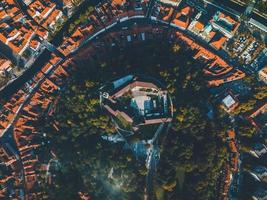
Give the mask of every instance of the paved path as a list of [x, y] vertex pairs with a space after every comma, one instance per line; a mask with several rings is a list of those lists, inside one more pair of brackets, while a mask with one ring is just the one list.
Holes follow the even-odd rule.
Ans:
[[43, 43], [44, 45], [49, 51], [54, 53], [58, 56], [62, 58], [66, 58], [65, 57], [57, 48], [57, 47], [53, 45], [53, 44], [46, 40], [44, 40]]
[[153, 184], [154, 176], [156, 171], [157, 165], [159, 161], [160, 156], [160, 152], [158, 144], [158, 139], [161, 133], [163, 133], [163, 129], [166, 125], [166, 123], [161, 123], [158, 128], [151, 141], [151, 145], [152, 145], [149, 155], [147, 157], [147, 164], [148, 172], [146, 178], [146, 190], [145, 188], [146, 193], [145, 195], [147, 200], [153, 200], [154, 195]]
[[148, 9], [146, 15], [147, 18], [150, 18], [152, 14], [154, 6], [157, 0], [150, 0], [149, 2]]

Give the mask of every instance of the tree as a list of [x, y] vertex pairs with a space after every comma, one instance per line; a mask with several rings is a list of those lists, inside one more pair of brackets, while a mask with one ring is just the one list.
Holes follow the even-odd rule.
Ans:
[[239, 134], [240, 135], [243, 137], [251, 138], [252, 137], [257, 133], [257, 129], [252, 125], [249, 122], [245, 121], [241, 121], [239, 124], [239, 130], [238, 128]]
[[235, 109], [233, 113], [237, 115], [246, 113], [247, 112], [253, 109], [255, 104], [256, 104], [256, 100], [252, 99], [250, 99], [250, 100], [244, 103], [240, 103], [240, 105]]
[[180, 46], [178, 44], [174, 44], [172, 49], [174, 53], [176, 53], [180, 50]]

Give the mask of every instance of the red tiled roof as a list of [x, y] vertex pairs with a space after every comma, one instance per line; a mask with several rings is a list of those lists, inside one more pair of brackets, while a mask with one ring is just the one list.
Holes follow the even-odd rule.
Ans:
[[211, 43], [211, 45], [217, 49], [221, 49], [223, 45], [227, 39], [226, 37], [221, 37], [220, 39]]

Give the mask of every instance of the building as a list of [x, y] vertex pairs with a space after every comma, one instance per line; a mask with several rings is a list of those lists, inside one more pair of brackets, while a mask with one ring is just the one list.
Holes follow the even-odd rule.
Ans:
[[191, 10], [192, 9], [188, 6], [184, 8], [179, 12], [177, 12], [172, 22], [173, 25], [178, 27], [184, 30], [188, 27], [190, 23], [190, 19], [189, 17]]
[[254, 193], [252, 197], [253, 200], [266, 200], [267, 198], [267, 191], [265, 189], [261, 188], [256, 191]]
[[210, 22], [214, 29], [218, 30], [227, 37], [230, 38], [232, 38], [237, 30], [240, 24], [240, 23], [235, 20], [231, 17], [225, 14], [220, 11], [217, 11], [213, 18]]
[[224, 46], [222, 45], [226, 42], [227, 38], [223, 36], [216, 36], [219, 34], [215, 34], [215, 38], [214, 36], [210, 42], [210, 45], [214, 47], [214, 48], [219, 50]]
[[61, 10], [57, 9], [57, 4], [52, 1], [46, 1], [36, 0], [38, 1], [33, 1], [28, 7], [28, 12], [31, 17], [40, 25], [52, 31], [53, 33], [55, 30], [55, 26], [57, 22], [62, 22], [62, 20], [63, 14]]
[[[57, 3], [61, 8], [61, 9], [65, 15], [69, 17], [73, 15], [74, 12], [76, 7], [73, 3], [72, 0], [55, 0]], [[80, 1], [81, 3], [84, 1]]]
[[263, 68], [263, 69], [258, 72], [259, 78], [260, 80], [267, 84], [267, 66]]
[[159, 82], [152, 78], [130, 75], [126, 76], [111, 82], [105, 85], [101, 89], [100, 95], [101, 103], [102, 107], [110, 114], [114, 121], [116, 126], [120, 129], [130, 132], [135, 132], [139, 130], [140, 126], [144, 125], [148, 125], [159, 124], [169, 122], [172, 120], [172, 105], [171, 100], [166, 90], [162, 89], [162, 86]]
[[235, 98], [230, 92], [228, 95], [223, 98], [222, 102], [222, 106], [224, 110], [228, 112], [228, 113], [233, 111], [238, 105], [239, 104], [237, 100]]
[[265, 33], [267, 33], [267, 26], [252, 18], [250, 18], [249, 23], [248, 21], [249, 25], [253, 26], [257, 28]]
[[[46, 38], [48, 34], [48, 31], [39, 26], [26, 14], [22, 11], [18, 3], [15, 0], [1, 1], [0, 12], [0, 51], [16, 65], [23, 67], [28, 61], [32, 61], [32, 59], [36, 59], [41, 52], [42, 51], [38, 51], [41, 45], [35, 47], [37, 48], [31, 48], [33, 43], [32, 40], [39, 39], [41, 40]], [[27, 1], [28, 4], [32, 1]]]
[[264, 104], [258, 108], [248, 117], [251, 123], [256, 127], [264, 132], [264, 130], [267, 130], [267, 103]]
[[12, 64], [10, 60], [3, 58], [0, 57], [0, 77], [3, 76], [1, 77], [6, 77], [11, 74], [12, 70]]
[[177, 6], [175, 7], [179, 6], [180, 2], [181, 4], [181, 0], [161, 0], [159, 1], [165, 4], [168, 4], [173, 6]]

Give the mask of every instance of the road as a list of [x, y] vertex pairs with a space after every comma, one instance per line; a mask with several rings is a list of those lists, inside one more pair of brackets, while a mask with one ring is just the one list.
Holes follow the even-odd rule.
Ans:
[[148, 172], [146, 178], [146, 188], [145, 188], [147, 200], [153, 200], [154, 193], [153, 186], [154, 185], [153, 182], [156, 170], [159, 157], [159, 150], [154, 147], [153, 147], [151, 155], [151, 159], [150, 160]]
[[231, 9], [230, 11], [230, 9], [225, 7], [226, 6], [220, 5], [216, 4], [218, 3], [212, 2], [209, 0], [204, 0], [204, 2], [209, 4], [222, 10], [226, 12], [230, 13], [236, 17], [239, 17], [240, 13], [236, 12], [236, 11]]
[[154, 178], [157, 167], [158, 161], [159, 163], [160, 154], [160, 150], [158, 144], [158, 139], [161, 133], [163, 133], [163, 130], [165, 126], [166, 128], [166, 123], [161, 123], [158, 128], [151, 141], [150, 140], [151, 148], [149, 149], [149, 153], [147, 157], [147, 162], [146, 164], [148, 171], [146, 178], [146, 186], [145, 190], [146, 194], [145, 195], [147, 200], [153, 200], [154, 193], [153, 188], [153, 178]]
[[51, 53], [47, 50], [41, 53], [41, 54], [37, 59], [32, 65], [30, 68], [29, 68], [19, 77], [3, 89], [0, 92], [0, 97], [4, 99], [8, 100], [10, 96], [14, 94], [17, 91], [22, 88], [23, 85], [28, 81], [39, 71], [40, 71], [41, 67], [47, 62], [47, 58], [49, 58], [50, 54]]
[[[238, 0], [217, 0], [217, 2], [213, 2], [213, 4], [218, 5], [223, 5], [237, 12], [241, 15], [242, 14], [246, 14], [245, 12], [247, 8], [247, 5], [244, 3], [242, 3]], [[251, 16], [251, 17], [256, 20], [263, 24], [267, 24], [267, 14], [264, 14], [260, 12], [255, 8], [254, 9], [255, 3], [254, 5], [253, 0], [251, 0], [251, 4], [248, 9], [248, 10], [246, 11], [251, 11]], [[212, 0], [204, 0], [209, 2]], [[253, 9], [252, 12], [251, 10], [251, 9], [253, 5]]]
[[156, 2], [156, 0], [150, 0], [149, 2], [148, 9], [146, 14], [146, 18], [150, 18], [152, 14], [153, 8]]
[[218, 51], [212, 47], [205, 41], [199, 37], [198, 37], [189, 31], [187, 30], [183, 30], [179, 28], [171, 26], [171, 25], [158, 20], [156, 21], [143, 17], [145, 18], [130, 18], [122, 22], [116, 22], [111, 26], [101, 30], [96, 33], [92, 36], [87, 39], [78, 47], [76, 49], [72, 51], [68, 57], [74, 56], [81, 49], [88, 45], [88, 43], [92, 41], [97, 38], [102, 36], [113, 31], [120, 30], [124, 27], [130, 27], [136, 24], [140, 25], [153, 24], [160, 26], [167, 26], [170, 28], [176, 29], [178, 31], [188, 36], [192, 39], [197, 43], [204, 47], [208, 50], [217, 55], [221, 57], [228, 63], [235, 68], [241, 69], [242, 71], [244, 70], [241, 65], [236, 62], [229, 57], [227, 53], [223, 50]]
[[[29, 91], [25, 98], [23, 102], [19, 107], [15, 114], [14, 113], [14, 117], [11, 122], [8, 126], [3, 132], [2, 134], [5, 136], [7, 136], [8, 135], [4, 133], [10, 132], [9, 133], [9, 134], [13, 134], [13, 126], [16, 121], [18, 118], [21, 111], [24, 107], [29, 102], [36, 90], [38, 90], [42, 82], [53, 73], [56, 67], [64, 62], [64, 59], [62, 59], [57, 65], [53, 66], [53, 68], [47, 73], [43, 75], [45, 76], [38, 80], [38, 81], [30, 91], [29, 89]], [[26, 188], [25, 180], [24, 169], [23, 171], [23, 176], [25, 188]]]

